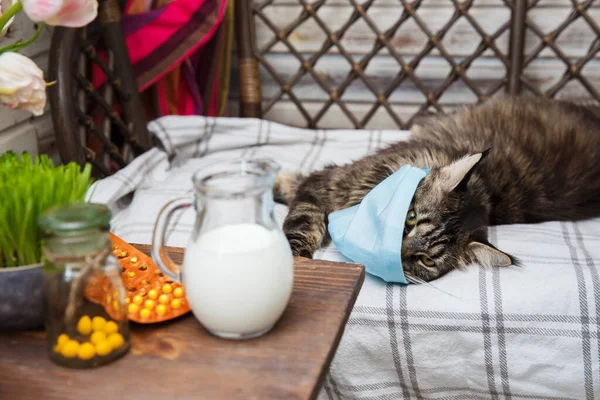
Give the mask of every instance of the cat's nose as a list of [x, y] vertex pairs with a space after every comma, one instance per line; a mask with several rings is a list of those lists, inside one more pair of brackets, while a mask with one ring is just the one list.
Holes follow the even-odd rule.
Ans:
[[419, 238], [413, 237], [409, 237], [407, 236], [403, 238], [402, 245], [402, 246], [403, 251], [406, 247], [408, 249], [410, 248], [414, 249], [419, 243], [420, 242]]
[[401, 248], [401, 257], [403, 260], [407, 259], [413, 254], [414, 242], [413, 238], [404, 237]]
[[420, 238], [416, 237], [404, 237], [402, 242], [401, 253], [401, 258], [405, 260], [421, 249], [421, 242]]

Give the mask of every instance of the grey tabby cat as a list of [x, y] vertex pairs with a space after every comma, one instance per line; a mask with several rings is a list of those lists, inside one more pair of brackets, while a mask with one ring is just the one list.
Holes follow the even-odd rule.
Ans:
[[329, 213], [358, 204], [368, 192], [384, 179], [406, 164], [431, 170], [418, 187], [406, 219], [401, 254], [405, 276], [414, 282], [433, 280], [454, 269], [463, 269], [473, 262], [489, 267], [500, 267], [518, 264], [518, 260], [491, 245], [487, 239], [487, 229], [490, 225], [540, 222], [554, 220], [579, 220], [600, 216], [600, 119], [588, 110], [578, 106], [546, 99], [505, 97], [447, 115], [435, 115], [412, 127], [411, 140], [397, 143], [350, 164], [339, 166], [333, 165], [305, 177], [298, 175], [280, 175], [275, 186], [275, 200], [290, 205], [290, 210], [283, 227], [294, 255], [308, 257], [328, 240], [327, 217]]

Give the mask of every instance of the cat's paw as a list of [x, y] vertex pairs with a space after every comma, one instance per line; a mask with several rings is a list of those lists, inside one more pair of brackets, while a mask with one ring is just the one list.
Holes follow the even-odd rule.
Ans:
[[313, 257], [312, 253], [308, 250], [300, 250], [296, 252], [292, 251], [293, 255], [295, 256], [302, 257], [310, 259], [314, 258]]
[[293, 239], [289, 241], [293, 256], [296, 257], [302, 257], [312, 259], [312, 252], [305, 244], [294, 239]]

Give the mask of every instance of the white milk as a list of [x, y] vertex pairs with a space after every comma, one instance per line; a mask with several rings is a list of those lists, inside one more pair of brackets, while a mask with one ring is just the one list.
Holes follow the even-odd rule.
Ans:
[[293, 282], [293, 259], [287, 240], [280, 230], [271, 231], [257, 224], [237, 224], [224, 226], [210, 231], [200, 236], [196, 242], [190, 242], [186, 249], [183, 268], [183, 281], [186, 291], [186, 296], [194, 315], [207, 329], [218, 335], [226, 336], [251, 335], [271, 328], [281, 316], [289, 300]]

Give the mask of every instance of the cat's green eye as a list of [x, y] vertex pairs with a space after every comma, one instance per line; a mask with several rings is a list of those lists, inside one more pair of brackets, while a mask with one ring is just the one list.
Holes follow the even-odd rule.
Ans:
[[415, 211], [413, 210], [409, 210], [407, 214], [406, 221], [406, 225], [410, 227], [412, 227], [416, 225], [417, 219], [417, 215]]
[[420, 258], [420, 260], [425, 266], [430, 267], [434, 266], [435, 265], [435, 261], [432, 260], [429, 256], [425, 255], [421, 255]]

